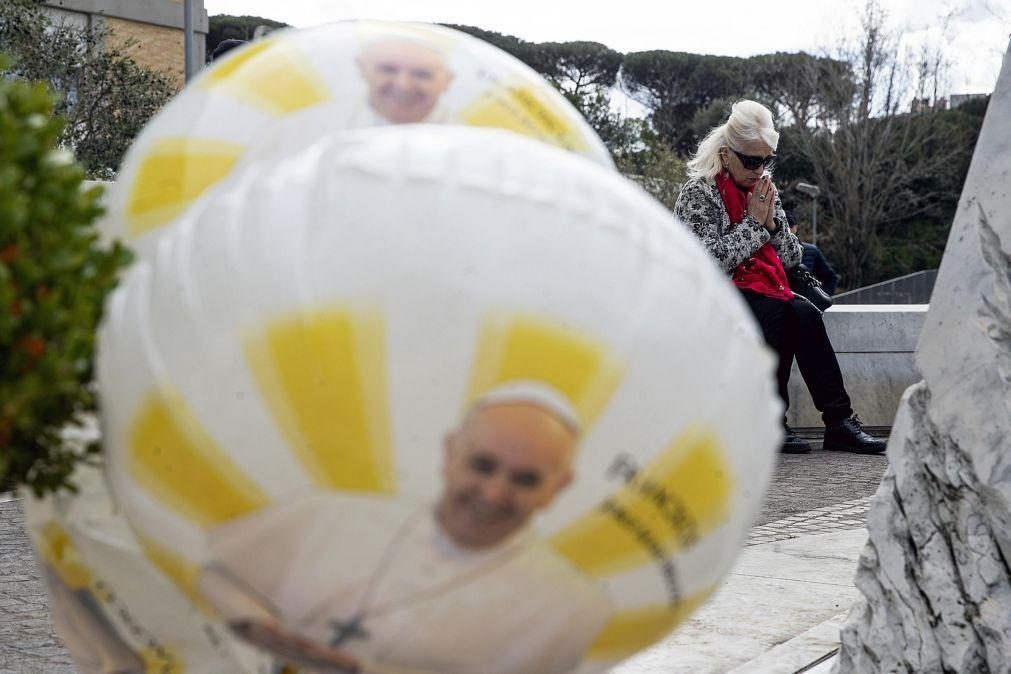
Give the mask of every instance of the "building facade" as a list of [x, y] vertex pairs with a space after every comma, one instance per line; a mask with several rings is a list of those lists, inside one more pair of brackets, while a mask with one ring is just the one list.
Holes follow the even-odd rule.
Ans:
[[[120, 48], [141, 66], [164, 74], [180, 89], [185, 81], [184, 18], [183, 0], [45, 0], [45, 4], [56, 19], [82, 26], [105, 26], [110, 32], [108, 40], [110, 47]], [[202, 67], [205, 60], [205, 47], [208, 28], [208, 18], [203, 0], [193, 0], [194, 48], [194, 61]]]

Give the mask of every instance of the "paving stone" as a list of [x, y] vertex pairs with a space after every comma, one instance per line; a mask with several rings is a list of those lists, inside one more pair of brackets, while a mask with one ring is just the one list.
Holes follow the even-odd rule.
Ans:
[[46, 607], [48, 603], [44, 587], [39, 578], [31, 545], [24, 531], [22, 514], [17, 501], [0, 502], [0, 674], [73, 674], [77, 671], [56, 636]]
[[[871, 496], [876, 491], [888, 461], [884, 455], [860, 455], [816, 449], [810, 453], [803, 455], [780, 455], [770, 488], [758, 524], [764, 524], [850, 501], [858, 498]], [[847, 505], [845, 509], [831, 511], [852, 515], [858, 510]]]

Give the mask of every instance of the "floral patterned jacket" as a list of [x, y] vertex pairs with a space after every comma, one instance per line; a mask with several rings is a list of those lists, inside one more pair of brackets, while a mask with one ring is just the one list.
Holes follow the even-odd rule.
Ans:
[[798, 239], [789, 230], [781, 201], [777, 195], [774, 207], [774, 219], [778, 227], [772, 235], [752, 216], [748, 213], [738, 225], [732, 226], [716, 185], [700, 179], [691, 179], [682, 188], [675, 205], [674, 214], [691, 229], [723, 269], [730, 274], [767, 242], [771, 242], [785, 269], [789, 269], [801, 262], [803, 249]]

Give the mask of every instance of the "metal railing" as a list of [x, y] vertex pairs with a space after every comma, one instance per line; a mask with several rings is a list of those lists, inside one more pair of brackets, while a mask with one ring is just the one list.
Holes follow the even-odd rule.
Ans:
[[842, 293], [833, 296], [833, 303], [838, 304], [929, 304], [930, 298], [937, 275], [937, 269], [921, 271]]

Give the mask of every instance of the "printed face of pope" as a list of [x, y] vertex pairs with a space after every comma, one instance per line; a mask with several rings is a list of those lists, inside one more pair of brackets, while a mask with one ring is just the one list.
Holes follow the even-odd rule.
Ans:
[[443, 58], [437, 51], [418, 43], [401, 39], [389, 39], [375, 42], [365, 47], [357, 59], [360, 70], [368, 86], [368, 102], [374, 111], [391, 123], [415, 123], [424, 121], [430, 114], [453, 77]]
[[436, 509], [437, 518], [444, 532], [458, 545], [475, 549], [491, 547], [503, 541], [524, 526], [536, 512], [546, 507], [572, 480], [572, 461], [577, 440], [575, 433], [549, 412], [533, 404], [518, 403], [488, 406], [471, 411], [458, 429], [446, 435], [443, 473], [444, 489]]

